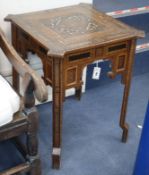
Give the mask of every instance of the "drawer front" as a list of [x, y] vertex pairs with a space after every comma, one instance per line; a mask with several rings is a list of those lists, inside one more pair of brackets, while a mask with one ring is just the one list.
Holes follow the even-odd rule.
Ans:
[[82, 62], [87, 62], [93, 59], [93, 51], [92, 50], [89, 50], [75, 54], [70, 54], [67, 58], [67, 63], [69, 64], [73, 63], [72, 64], [77, 62], [78, 63], [82, 63], [80, 62], [84, 63]]
[[111, 45], [107, 46], [105, 49], [105, 55], [111, 55], [115, 53], [122, 52], [124, 52], [128, 50], [128, 45], [129, 47], [128, 42], [120, 42], [122, 43], [118, 43]]
[[127, 61], [128, 57], [127, 54], [124, 53], [117, 56], [117, 62], [116, 67], [117, 71], [115, 72], [119, 73], [124, 72], [126, 69]]

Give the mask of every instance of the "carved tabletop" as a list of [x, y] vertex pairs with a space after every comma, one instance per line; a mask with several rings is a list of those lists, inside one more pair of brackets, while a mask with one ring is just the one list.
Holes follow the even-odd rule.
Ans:
[[104, 14], [93, 9], [91, 5], [85, 4], [80, 4], [73, 6], [65, 7], [52, 10], [48, 10], [30, 13], [18, 15], [11, 15], [6, 18], [6, 20], [12, 21], [15, 23], [31, 36], [40, 42], [43, 46], [49, 50], [48, 55], [60, 55], [62, 56], [68, 52], [79, 49], [87, 47], [93, 47], [97, 45], [102, 45], [107, 43], [124, 39], [132, 37], [140, 37], [144, 36], [144, 33], [126, 25], [116, 20], [111, 17]]

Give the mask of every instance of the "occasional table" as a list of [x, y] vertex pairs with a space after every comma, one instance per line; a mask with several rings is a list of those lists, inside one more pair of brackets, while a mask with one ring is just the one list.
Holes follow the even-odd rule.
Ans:
[[[90, 5], [81, 3], [83, 4], [55, 9], [16, 15], [9, 15], [4, 19], [11, 22], [12, 30], [12, 41], [13, 45], [19, 54], [27, 61], [27, 52], [31, 51], [40, 57], [43, 64], [44, 76], [45, 83], [53, 87], [53, 143], [52, 158], [53, 168], [59, 168], [60, 166], [61, 145], [62, 137], [62, 119], [63, 103], [65, 95], [65, 90], [71, 88], [75, 88], [76, 92], [76, 96], [79, 100], [81, 97], [82, 77], [82, 72], [85, 66], [97, 60], [107, 60], [111, 61], [111, 71], [107, 73], [110, 78], [114, 78], [118, 75], [121, 75], [122, 82], [124, 85], [124, 92], [120, 118], [120, 126], [123, 130], [122, 137], [122, 141], [126, 142], [128, 134], [128, 125], [126, 122], [126, 115], [128, 99], [131, 81], [132, 69], [136, 45], [136, 38], [144, 36], [144, 32], [132, 28], [102, 13], [97, 11]], [[17, 73], [13, 69], [13, 83], [17, 91], [19, 88], [19, 81]]]

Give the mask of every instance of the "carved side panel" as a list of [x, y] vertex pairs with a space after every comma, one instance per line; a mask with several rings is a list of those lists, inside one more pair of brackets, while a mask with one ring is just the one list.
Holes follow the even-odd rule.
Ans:
[[126, 68], [127, 58], [128, 58], [127, 53], [124, 52], [124, 53], [119, 54], [112, 57], [111, 62], [111, 70], [112, 71], [108, 72], [108, 76], [113, 79], [115, 78], [117, 74], [123, 74], [125, 72]]
[[65, 72], [65, 76], [66, 78], [65, 83], [66, 87], [68, 87], [76, 84], [77, 82], [77, 66], [73, 67], [72, 67], [66, 70]]
[[121, 54], [123, 55], [119, 55], [117, 59], [118, 59], [117, 62], [117, 71], [118, 73], [124, 71], [126, 67], [127, 55], [125, 54]]

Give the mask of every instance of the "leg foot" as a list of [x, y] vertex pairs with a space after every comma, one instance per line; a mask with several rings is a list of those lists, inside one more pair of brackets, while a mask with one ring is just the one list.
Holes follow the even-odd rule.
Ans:
[[59, 148], [53, 148], [52, 157], [52, 168], [55, 169], [59, 169], [60, 167], [60, 155], [61, 149]]
[[127, 123], [122, 127], [123, 131], [122, 138], [122, 142], [126, 143], [128, 138], [128, 134], [129, 126]]
[[80, 89], [76, 89], [75, 93], [75, 97], [80, 101], [81, 100], [82, 92], [82, 87], [78, 88]]
[[32, 160], [31, 165], [31, 169], [29, 173], [27, 174], [30, 175], [41, 175], [42, 174], [41, 171], [41, 163], [39, 158], [36, 157], [34, 158], [35, 157], [31, 158], [35, 160]]
[[122, 142], [127, 142], [128, 135], [128, 131], [129, 127], [127, 123], [126, 122], [126, 117], [128, 101], [129, 94], [131, 82], [132, 71], [133, 61], [134, 63], [134, 58], [136, 47], [136, 41], [135, 39], [131, 41], [131, 44], [130, 51], [129, 55], [127, 59], [127, 67], [125, 71], [122, 76], [122, 79], [125, 86], [124, 91], [122, 106], [121, 110], [120, 121], [120, 126], [123, 130], [122, 138]]

